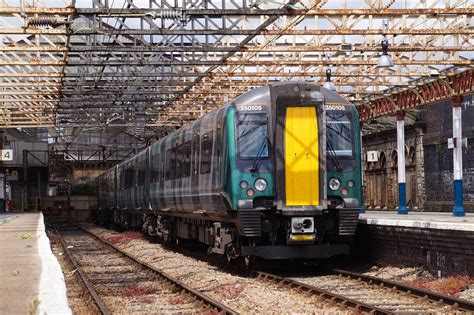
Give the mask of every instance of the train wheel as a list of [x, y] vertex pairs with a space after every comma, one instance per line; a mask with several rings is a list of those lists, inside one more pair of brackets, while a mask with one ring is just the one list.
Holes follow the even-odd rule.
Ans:
[[256, 265], [257, 258], [254, 256], [244, 256], [244, 263], [247, 268], [250, 269], [254, 268]]
[[233, 264], [239, 256], [233, 245], [234, 244], [229, 244], [226, 246], [225, 253], [226, 259], [229, 264]]

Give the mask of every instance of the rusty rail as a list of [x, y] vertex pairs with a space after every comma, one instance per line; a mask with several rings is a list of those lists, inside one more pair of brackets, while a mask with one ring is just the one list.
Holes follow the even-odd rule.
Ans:
[[334, 273], [371, 284], [384, 285], [382, 286], [391, 287], [403, 292], [419, 297], [427, 298], [432, 301], [449, 305], [453, 306], [459, 309], [459, 311], [474, 312], [474, 303], [469, 301], [423, 289], [415, 287], [410, 285], [404, 284], [390, 280], [344, 270], [338, 269], [333, 269]]
[[110, 315], [108, 308], [98, 294], [87, 276], [74, 258], [69, 249], [64, 239], [55, 226], [53, 228], [60, 241], [69, 260], [74, 266], [78, 273], [85, 287], [88, 291], [91, 297], [101, 313], [104, 315]]

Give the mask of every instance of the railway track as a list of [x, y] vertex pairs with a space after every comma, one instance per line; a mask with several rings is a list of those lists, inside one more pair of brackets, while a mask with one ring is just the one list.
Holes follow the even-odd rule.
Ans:
[[434, 302], [437, 302], [449, 305], [463, 312], [474, 312], [474, 303], [469, 301], [450, 296], [419, 288], [394, 281], [377, 277], [367, 275], [339, 269], [332, 270], [339, 275], [365, 282], [371, 284], [382, 286], [419, 297], [424, 299], [428, 299]]
[[232, 272], [252, 276], [264, 281], [271, 281], [290, 288], [300, 290], [308, 294], [313, 294], [356, 312], [376, 314], [419, 313], [466, 313], [470, 314], [474, 312], [474, 303], [454, 297], [422, 289], [393, 281], [339, 269], [329, 270], [330, 275], [324, 277], [320, 274], [304, 277], [288, 277], [257, 270], [249, 270], [237, 265], [228, 265], [226, 261], [197, 252], [184, 249], [172, 245], [173, 250], [177, 250], [201, 260], [208, 261]]
[[203, 313], [207, 312], [223, 314], [238, 314], [238, 312], [228, 307], [179, 281], [160, 270], [132, 256], [101, 238], [79, 227], [60, 229], [54, 228], [68, 257], [76, 269], [95, 303], [102, 314], [123, 313]]
[[198, 260], [204, 261], [230, 273], [240, 275], [244, 277], [252, 277], [263, 282], [270, 282], [279, 286], [286, 287], [292, 291], [299, 291], [306, 295], [315, 295], [335, 305], [360, 313], [384, 314], [407, 313], [472, 313], [474, 309], [474, 303], [452, 297], [423, 290], [391, 281], [342, 270], [334, 270], [322, 276], [321, 273], [309, 272], [304, 276], [300, 271], [297, 276], [289, 277], [256, 270], [249, 270], [239, 265], [230, 265], [223, 259], [207, 255], [200, 251], [191, 250], [172, 245], [167, 247], [175, 251]]
[[364, 305], [370, 305], [380, 310], [385, 314], [404, 313], [428, 314], [439, 313], [464, 313], [471, 314], [474, 310], [474, 303], [453, 297], [421, 289], [389, 280], [343, 270], [335, 269], [330, 275], [322, 276], [302, 276], [286, 278], [270, 275], [284, 282], [287, 281], [293, 285], [300, 285], [304, 288], [311, 288], [325, 292], [329, 292], [333, 294], [340, 295], [349, 300], [355, 301]]

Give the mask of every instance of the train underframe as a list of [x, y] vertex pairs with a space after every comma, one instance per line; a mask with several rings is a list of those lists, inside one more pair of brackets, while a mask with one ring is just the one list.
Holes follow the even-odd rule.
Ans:
[[206, 244], [209, 252], [224, 255], [230, 260], [242, 257], [258, 257], [268, 259], [323, 259], [350, 252], [358, 214], [358, 209], [330, 209], [314, 215], [283, 216], [280, 211], [272, 209], [268, 210], [250, 210], [235, 212], [237, 214], [228, 214], [226, 219], [205, 219], [194, 217], [189, 217], [183, 214], [171, 214], [150, 210], [145, 213], [141, 211], [113, 210], [98, 211], [94, 220], [101, 224], [118, 226], [124, 229], [140, 230], [146, 235], [157, 238], [164, 242], [178, 242], [182, 240], [191, 240]]

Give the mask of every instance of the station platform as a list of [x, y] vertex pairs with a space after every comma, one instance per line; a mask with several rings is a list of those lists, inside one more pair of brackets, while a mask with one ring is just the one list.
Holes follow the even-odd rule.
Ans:
[[65, 282], [61, 268], [51, 250], [49, 240], [45, 232], [45, 227], [42, 213], [1, 213], [0, 218], [0, 314], [72, 314], [67, 301]]
[[474, 213], [466, 213], [466, 216], [462, 217], [455, 217], [449, 212], [410, 212], [406, 215], [400, 215], [395, 211], [366, 211], [365, 213], [359, 215], [359, 222], [363, 224], [407, 227], [433, 229], [464, 231], [470, 231], [474, 232]]
[[474, 278], [474, 214], [468, 213], [463, 217], [455, 217], [449, 212], [442, 213], [438, 212], [410, 212], [406, 215], [398, 215], [396, 211], [367, 211], [363, 214], [360, 214], [355, 243], [355, 251], [359, 257], [380, 265], [386, 265], [416, 267], [422, 266], [426, 270], [439, 277], [447, 275], [468, 275]]

